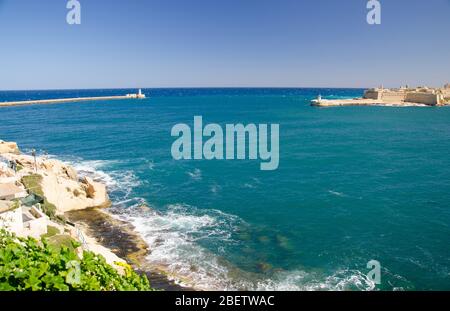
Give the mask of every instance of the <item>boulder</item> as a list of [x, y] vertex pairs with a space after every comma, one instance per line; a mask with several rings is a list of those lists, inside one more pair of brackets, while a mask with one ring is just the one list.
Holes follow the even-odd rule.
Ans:
[[65, 175], [63, 176], [55, 174], [51, 171], [47, 171], [47, 174], [43, 174], [43, 179], [41, 184], [44, 195], [50, 203], [56, 206], [57, 214], [61, 214], [69, 211], [80, 210], [96, 207], [109, 207], [111, 204], [106, 190], [106, 186], [100, 183], [94, 181], [88, 177], [83, 178], [82, 183], [69, 178]]
[[17, 145], [18, 144], [14, 142], [10, 142], [0, 141], [0, 154], [9, 153], [16, 154], [20, 154], [20, 151]]

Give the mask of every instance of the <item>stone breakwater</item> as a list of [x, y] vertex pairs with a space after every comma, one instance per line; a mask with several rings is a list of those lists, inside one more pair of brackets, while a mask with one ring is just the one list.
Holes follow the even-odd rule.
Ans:
[[[0, 141], [0, 227], [8, 230], [19, 236], [39, 239], [43, 236], [50, 236], [49, 228], [58, 233], [48, 238], [61, 240], [63, 236], [76, 240], [82, 244], [83, 248], [103, 256], [109, 264], [122, 273], [124, 272], [122, 263], [129, 263], [137, 270], [147, 275], [154, 288], [170, 290], [191, 290], [177, 285], [166, 277], [163, 271], [148, 267], [145, 263], [145, 257], [150, 251], [148, 245], [134, 230], [132, 225], [116, 219], [103, 209], [111, 205], [105, 185], [88, 177], [79, 178], [77, 171], [72, 167], [58, 160], [21, 154], [16, 143]], [[44, 201], [31, 207], [21, 203], [26, 201], [32, 193], [43, 197]], [[49, 207], [53, 208], [49, 214]]]
[[409, 102], [391, 102], [382, 100], [359, 98], [353, 99], [333, 99], [335, 100], [327, 99], [316, 99], [311, 101], [311, 106], [326, 107], [330, 107], [351, 106], [374, 106], [397, 107], [430, 107], [429, 105], [417, 103]]
[[0, 102], [0, 107], [17, 106], [35, 105], [44, 104], [53, 104], [68, 103], [75, 102], [98, 101], [114, 100], [131, 99], [141, 99], [146, 98], [144, 94], [139, 93], [137, 94], [129, 94], [121, 96], [113, 96], [91, 97], [65, 98], [57, 99], [33, 100], [22, 101], [4, 102]]

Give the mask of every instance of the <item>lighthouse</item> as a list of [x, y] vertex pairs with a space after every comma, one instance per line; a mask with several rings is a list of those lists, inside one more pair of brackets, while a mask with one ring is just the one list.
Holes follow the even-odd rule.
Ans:
[[147, 97], [145, 96], [147, 95], [143, 94], [141, 89], [139, 89], [138, 91], [137, 98], [139, 99], [143, 99]]

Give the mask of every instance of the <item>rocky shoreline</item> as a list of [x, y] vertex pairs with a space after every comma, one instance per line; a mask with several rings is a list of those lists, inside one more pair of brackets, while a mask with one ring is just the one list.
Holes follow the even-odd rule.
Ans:
[[[150, 250], [147, 244], [134, 230], [132, 225], [111, 216], [105, 209], [112, 206], [105, 185], [88, 177], [79, 178], [77, 170], [58, 160], [22, 154], [16, 143], [0, 141], [0, 228], [6, 228], [19, 236], [39, 238], [44, 235], [48, 235], [49, 228], [58, 232], [57, 236], [65, 235], [80, 242], [83, 248], [103, 256], [107, 262], [120, 272], [123, 268], [119, 263], [128, 263], [136, 270], [146, 274], [153, 288], [164, 290], [174, 290], [179, 291], [192, 289], [178, 285], [166, 276], [163, 269], [148, 266], [145, 259]], [[42, 202], [29, 208], [22, 203], [14, 202], [27, 202], [32, 194], [42, 198]], [[38, 214], [35, 219], [29, 215], [35, 209]], [[32, 220], [25, 221], [26, 215]]]
[[90, 209], [67, 212], [65, 215], [69, 221], [75, 223], [80, 226], [87, 235], [97, 240], [102, 246], [106, 247], [117, 256], [124, 259], [136, 270], [146, 274], [152, 286], [157, 289], [176, 291], [189, 291], [193, 289], [181, 286], [170, 280], [166, 276], [163, 270], [158, 270], [153, 267], [149, 267], [145, 259], [146, 256], [150, 250], [146, 242], [134, 231], [134, 227], [130, 224], [112, 217], [107, 211], [97, 208], [90, 208]]

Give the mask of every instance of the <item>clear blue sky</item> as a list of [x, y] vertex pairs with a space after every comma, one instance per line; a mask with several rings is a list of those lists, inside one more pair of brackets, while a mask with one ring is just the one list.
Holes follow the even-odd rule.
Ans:
[[82, 7], [82, 25], [72, 27], [66, 23], [66, 0], [0, 0], [0, 89], [116, 88], [125, 87], [212, 87], [216, 86], [371, 87], [382, 83], [386, 86], [398, 86], [405, 83], [412, 84], [440, 85], [450, 80], [450, 0], [382, 0], [382, 25], [373, 27], [366, 23], [366, 0], [360, 0], [84, 0], [80, 0]]

